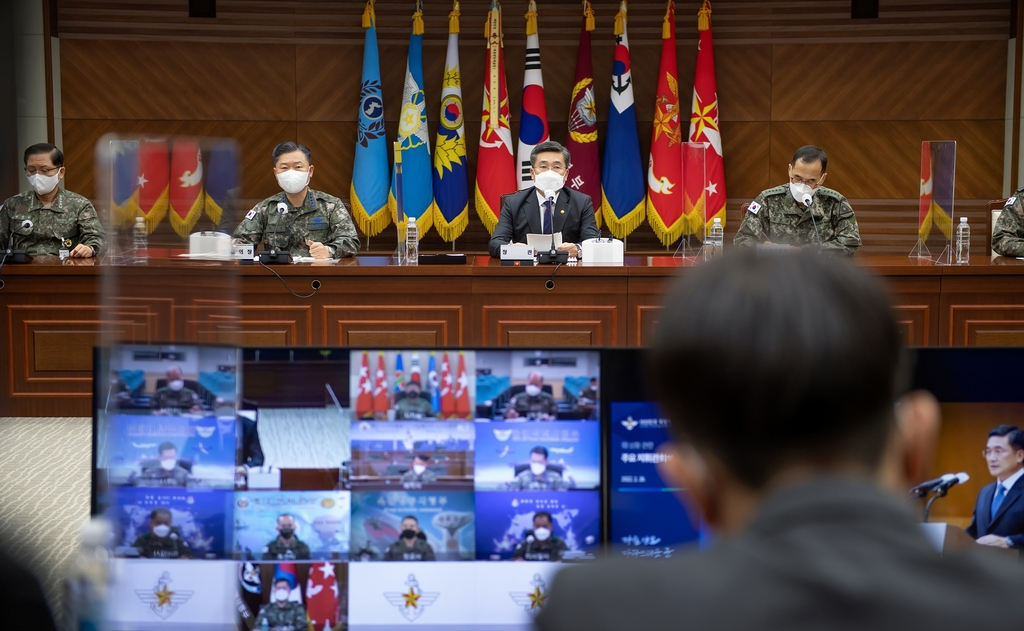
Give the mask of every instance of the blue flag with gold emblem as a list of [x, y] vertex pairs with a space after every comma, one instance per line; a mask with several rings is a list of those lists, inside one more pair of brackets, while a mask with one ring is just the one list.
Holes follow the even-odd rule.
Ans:
[[458, 47], [460, 6], [458, 0], [454, 0], [453, 9], [449, 15], [449, 35], [442, 90], [440, 116], [434, 152], [433, 187], [433, 223], [440, 236], [447, 242], [453, 241], [461, 235], [468, 225], [468, 183], [466, 147]]
[[139, 176], [139, 141], [125, 141], [117, 140], [111, 142], [111, 149], [112, 161], [111, 170], [112, 222], [117, 225], [133, 222], [139, 211], [138, 198]]
[[[402, 150], [403, 200], [404, 220], [414, 219], [418, 225], [418, 233], [420, 240], [431, 227], [433, 218], [431, 210], [433, 202], [431, 171], [431, 159], [428, 141], [426, 106], [423, 88], [422, 49], [423, 22], [422, 17], [422, 1], [416, 0], [401, 109], [399, 119], [398, 142]], [[397, 217], [397, 180], [393, 172], [391, 192], [387, 200], [393, 218]]]
[[391, 223], [391, 216], [388, 212], [389, 172], [387, 139], [385, 133], [383, 103], [375, 22], [374, 0], [368, 0], [363, 16], [363, 27], [367, 29], [364, 44], [362, 76], [359, 99], [360, 106], [351, 189], [351, 203], [354, 220], [364, 234], [371, 236], [378, 234]]

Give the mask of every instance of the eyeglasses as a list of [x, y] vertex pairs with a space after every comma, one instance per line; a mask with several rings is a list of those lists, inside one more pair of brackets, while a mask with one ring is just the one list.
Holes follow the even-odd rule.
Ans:
[[547, 171], [551, 171], [560, 174], [564, 174], [566, 170], [566, 167], [560, 164], [556, 164], [552, 165], [539, 165], [533, 168], [538, 173]]
[[796, 184], [805, 184], [813, 188], [817, 186], [819, 180], [815, 178], [808, 179], [804, 179], [799, 176], [794, 175], [790, 177], [791, 183]]
[[987, 448], [982, 451], [982, 456], [986, 458], [992, 455], [997, 457], [1002, 457], [1012, 452], [1006, 449], [998, 448], [993, 448], [991, 449]]
[[31, 176], [39, 173], [43, 175], [48, 176], [53, 173], [59, 170], [61, 167], [42, 167], [38, 168], [32, 167], [26, 167], [25, 172], [27, 176]]

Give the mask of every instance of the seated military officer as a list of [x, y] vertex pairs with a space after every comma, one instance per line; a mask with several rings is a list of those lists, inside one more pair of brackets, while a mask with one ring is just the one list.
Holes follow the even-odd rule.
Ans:
[[543, 391], [543, 375], [537, 371], [533, 371], [528, 375], [524, 392], [517, 394], [510, 399], [505, 412], [505, 418], [519, 418], [535, 420], [552, 420], [556, 418], [558, 410], [557, 403], [551, 394]]
[[95, 210], [90, 201], [81, 195], [61, 189], [58, 184], [65, 174], [64, 155], [56, 146], [45, 142], [27, 147], [24, 154], [25, 171], [32, 189], [19, 194], [4, 201], [0, 217], [0, 249], [5, 249], [13, 233], [13, 250], [23, 250], [34, 256], [59, 255], [63, 252], [68, 256], [78, 258], [92, 257], [102, 250], [105, 242], [105, 233]]
[[432, 547], [428, 544], [424, 535], [418, 525], [418, 519], [410, 514], [402, 519], [400, 538], [388, 548], [384, 555], [384, 561], [432, 561], [436, 560], [435, 554]]
[[395, 416], [396, 420], [417, 420], [427, 418], [434, 418], [436, 414], [428, 398], [421, 396], [421, 385], [418, 380], [412, 379], [405, 384], [404, 395], [395, 405]]
[[337, 197], [311, 189], [309, 185], [314, 171], [308, 147], [291, 142], [283, 142], [273, 150], [274, 173], [283, 191], [259, 203], [249, 211], [234, 232], [234, 238], [241, 243], [257, 244], [262, 241], [267, 248], [274, 248], [297, 255], [323, 259], [353, 256], [358, 252], [359, 243], [354, 224], [344, 203]]
[[795, 247], [811, 247], [825, 252], [852, 255], [861, 244], [858, 227], [854, 213], [846, 198], [837, 192], [822, 186], [826, 178], [827, 156], [820, 148], [808, 145], [797, 150], [789, 167], [789, 184], [765, 190], [751, 202], [734, 240], [734, 245], [755, 247], [759, 244], [777, 244]]
[[992, 237], [992, 249], [996, 254], [1009, 257], [1024, 257], [1024, 189], [1020, 189], [1007, 199], [1002, 211], [994, 226]]
[[154, 508], [150, 516], [150, 532], [140, 535], [132, 545], [138, 550], [140, 556], [147, 558], [173, 559], [182, 558], [192, 558], [192, 550], [177, 528], [172, 526], [172, 514], [167, 508]]
[[261, 606], [257, 614], [254, 628], [272, 631], [303, 631], [309, 628], [306, 611], [302, 603], [289, 600], [293, 587], [291, 579], [284, 576], [278, 576], [273, 583], [273, 589], [269, 603]]
[[524, 470], [516, 476], [514, 480], [510, 483], [509, 488], [515, 490], [564, 490], [568, 487], [560, 473], [548, 469], [548, 450], [542, 446], [536, 446], [531, 450], [529, 468]]
[[403, 474], [400, 481], [409, 488], [413, 488], [417, 485], [437, 483], [437, 475], [428, 468], [430, 457], [424, 454], [415, 454], [412, 467]]
[[307, 544], [301, 541], [295, 534], [296, 522], [294, 515], [284, 513], [278, 516], [276, 529], [280, 534], [264, 547], [262, 556], [263, 560], [310, 560], [310, 550]]
[[518, 561], [560, 561], [568, 548], [564, 540], [553, 535], [552, 515], [546, 511], [538, 511], [533, 518], [533, 530], [527, 532], [524, 541], [519, 544], [511, 556], [511, 560]]

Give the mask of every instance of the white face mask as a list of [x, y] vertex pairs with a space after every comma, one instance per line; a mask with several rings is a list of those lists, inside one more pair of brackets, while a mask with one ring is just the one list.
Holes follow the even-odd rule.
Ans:
[[414, 473], [418, 475], [422, 475], [426, 469], [426, 466], [415, 464], [417, 465], [413, 465], [413, 469]]
[[538, 541], [546, 541], [551, 535], [551, 530], [541, 527], [534, 529], [534, 535]]
[[527, 384], [525, 387], [525, 392], [528, 396], [533, 397], [539, 395], [541, 391], [541, 387], [534, 384]]
[[60, 178], [60, 170], [52, 176], [45, 176], [38, 173], [27, 177], [29, 183], [38, 195], [43, 195], [48, 194], [54, 190], [58, 183]]
[[173, 380], [168, 382], [168, 388], [174, 391], [181, 391], [184, 387], [184, 380]]
[[556, 193], [561, 190], [564, 184], [564, 180], [563, 176], [552, 171], [546, 171], [535, 174], [534, 179], [536, 188], [546, 193]]
[[542, 463], [537, 463], [535, 462], [530, 464], [530, 468], [532, 473], [536, 476], [543, 474], [547, 470], [547, 465]]
[[292, 194], [296, 194], [302, 191], [307, 185], [310, 179], [307, 171], [288, 170], [277, 174], [277, 180], [281, 188], [287, 193]]
[[213, 435], [216, 430], [215, 427], [206, 426], [196, 427], [196, 431], [199, 436], [203, 438], [209, 438]]
[[163, 538], [167, 537], [171, 531], [171, 527], [164, 524], [153, 526], [152, 530], [153, 534], [158, 537]]
[[274, 596], [277, 601], [287, 601], [290, 594], [289, 590], [279, 589], [275, 591]]
[[812, 199], [817, 189], [802, 183], [796, 183], [790, 182], [790, 188], [791, 194], [796, 201], [803, 203], [803, 199], [805, 195], [810, 195]]
[[171, 471], [175, 468], [177, 463], [175, 459], [161, 459], [160, 462], [161, 468], [167, 471]]

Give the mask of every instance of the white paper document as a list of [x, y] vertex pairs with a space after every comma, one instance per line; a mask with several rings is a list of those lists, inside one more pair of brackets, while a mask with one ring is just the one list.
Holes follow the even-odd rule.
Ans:
[[553, 236], [556, 248], [562, 244], [562, 236], [560, 232], [556, 232], [552, 234], [539, 234], [531, 233], [527, 234], [527, 244], [533, 248], [535, 252], [550, 251]]

